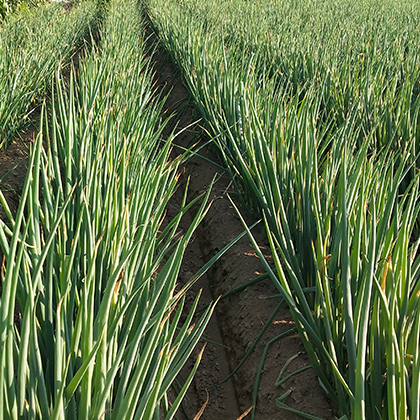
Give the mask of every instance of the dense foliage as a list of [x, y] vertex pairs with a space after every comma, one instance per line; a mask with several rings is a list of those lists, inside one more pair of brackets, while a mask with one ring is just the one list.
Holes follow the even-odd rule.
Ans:
[[99, 10], [93, 2], [84, 2], [70, 11], [65, 11], [60, 4], [51, 4], [23, 12], [10, 18], [5, 24], [0, 26], [0, 149], [7, 146], [11, 139], [26, 128], [34, 111], [43, 102], [51, 84], [52, 77], [59, 67], [64, 67], [88, 37], [98, 18]]
[[36, 7], [40, 5], [46, 1], [44, 0], [0, 0], [0, 24], [5, 18], [10, 16], [11, 14], [16, 13], [19, 9], [24, 10], [22, 9]]
[[[420, 264], [417, 220], [419, 209], [418, 155], [420, 136], [419, 3], [412, 1], [335, 1], [233, 0], [198, 2], [190, 0], [149, 0], [148, 4], [150, 17], [163, 43], [180, 69], [239, 193], [255, 216], [263, 218], [276, 265], [275, 271], [266, 263], [268, 273], [291, 309], [307, 352], [323, 386], [343, 417], [355, 419], [420, 419], [420, 363], [419, 341], [420, 323]], [[280, 399], [277, 405], [288, 408]]]
[[[74, 68], [66, 78], [59, 69], [55, 72], [50, 105], [43, 108], [40, 133], [34, 143], [17, 213], [13, 215], [0, 189], [0, 201], [8, 216], [8, 221], [0, 221], [0, 247], [4, 256], [1, 274], [3, 287], [0, 302], [0, 414], [4, 419], [170, 419], [174, 417], [200, 361], [201, 352], [187, 377], [182, 380], [177, 377], [198, 341], [212, 312], [211, 306], [195, 316], [199, 295], [184, 309], [185, 292], [190, 285], [177, 286], [178, 274], [185, 249], [206, 209], [208, 195], [186, 204], [186, 194], [179, 213], [163, 225], [166, 206], [177, 185], [179, 160], [170, 162], [171, 139], [162, 145], [161, 134], [166, 122], [161, 120], [162, 103], [153, 90], [151, 58], [146, 58], [146, 46], [140, 14], [134, 1], [110, 2], [100, 35], [101, 43], [81, 57], [77, 72]], [[183, 236], [177, 235], [179, 222], [186, 211], [197, 203], [198, 212]], [[86, 21], [85, 10], [77, 21]]]

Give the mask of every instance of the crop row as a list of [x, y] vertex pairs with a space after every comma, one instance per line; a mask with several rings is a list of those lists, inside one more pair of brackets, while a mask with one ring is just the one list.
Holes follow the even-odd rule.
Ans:
[[173, 418], [200, 361], [201, 354], [187, 379], [174, 391], [171, 387], [199, 339], [212, 311], [211, 306], [195, 318], [198, 296], [188, 309], [184, 309], [184, 297], [188, 285], [180, 289], [176, 283], [185, 247], [205, 212], [207, 197], [203, 197], [197, 214], [183, 236], [176, 235], [181, 217], [200, 198], [186, 205], [186, 193], [180, 212], [163, 225], [166, 206], [177, 185], [179, 160], [169, 161], [171, 140], [161, 143], [161, 133], [167, 121], [161, 121], [162, 104], [153, 89], [151, 60], [147, 58], [140, 13], [134, 1], [110, 1], [100, 32], [101, 44], [81, 58], [77, 71], [71, 71], [67, 84], [61, 72], [57, 72], [52, 85], [51, 105], [43, 108], [39, 132], [31, 153], [28, 171], [17, 214], [12, 214], [1, 190], [0, 200], [10, 220], [0, 222], [0, 246], [4, 256], [0, 310], [0, 409], [4, 419], [142, 419]]
[[[221, 156], [244, 203], [264, 223], [275, 263], [275, 271], [265, 262], [267, 271], [291, 310], [301, 337], [322, 385], [344, 419], [420, 419], [420, 354], [418, 346], [420, 331], [420, 268], [418, 224], [419, 199], [418, 160], [420, 95], [418, 5], [414, 2], [316, 1], [288, 1], [278, 0], [250, 2], [239, 0], [197, 2], [188, 0], [149, 0], [147, 4], [150, 17], [162, 42], [179, 68]], [[278, 406], [288, 409], [280, 399]]]
[[49, 88], [53, 75], [59, 67], [68, 64], [70, 58], [77, 50], [89, 34], [90, 29], [94, 27], [98, 14], [98, 9], [93, 2], [83, 2], [80, 6], [68, 12], [64, 11], [61, 5], [50, 5], [27, 11], [11, 17], [0, 26], [0, 150], [8, 145], [11, 139], [27, 127], [30, 117], [34, 110], [43, 100]]

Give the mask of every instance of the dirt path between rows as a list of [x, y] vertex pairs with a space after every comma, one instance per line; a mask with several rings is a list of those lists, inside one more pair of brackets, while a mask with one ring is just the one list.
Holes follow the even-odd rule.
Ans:
[[[256, 376], [265, 347], [270, 340], [294, 326], [289, 310], [284, 307], [275, 316], [261, 340], [245, 363], [232, 378], [219, 385], [240, 362], [280, 302], [277, 291], [270, 280], [266, 280], [220, 301], [205, 334], [207, 345], [204, 357], [186, 399], [184, 417], [193, 419], [208, 398], [208, 402], [200, 419], [207, 420], [234, 420], [240, 418], [251, 419], [251, 413], [241, 418], [253, 405], [252, 395]], [[298, 334], [293, 333], [270, 345], [263, 367], [255, 414], [255, 418], [261, 420], [301, 419], [297, 415], [277, 408], [275, 401], [287, 391], [291, 392], [285, 402], [291, 407], [325, 419], [335, 419], [333, 410], [320, 385], [312, 368], [294, 376], [278, 389], [274, 386], [280, 371], [288, 359], [299, 354], [286, 370], [284, 376], [309, 364]], [[227, 244], [243, 232], [243, 227], [227, 196], [235, 194], [230, 187], [230, 180], [225, 174], [213, 186], [211, 196], [214, 201], [209, 212], [197, 230], [195, 239], [188, 248], [183, 263], [181, 281], [188, 281], [199, 268]], [[227, 252], [207, 274], [195, 286], [195, 291], [203, 290], [202, 304], [204, 305], [264, 273], [264, 269], [248, 239], [244, 237]], [[170, 92], [165, 107], [167, 116], [175, 112], [178, 123], [177, 131], [181, 131], [198, 119], [182, 81], [162, 49], [158, 48], [154, 55], [157, 84], [164, 93]], [[190, 200], [207, 189], [216, 175], [222, 175], [221, 169], [209, 161], [216, 161], [215, 156], [205, 147], [199, 152], [203, 156], [189, 159], [180, 180], [181, 184], [170, 204], [169, 215], [177, 213], [188, 178], [190, 180], [188, 196]], [[177, 136], [174, 143], [185, 148], [190, 147], [198, 141], [204, 142], [198, 124], [194, 128], [189, 128]], [[255, 230], [255, 236], [266, 258], [270, 261], [270, 253], [263, 235]], [[184, 230], [188, 227], [192, 215], [184, 220]], [[168, 135], [172, 127], [168, 127], [165, 134]]]

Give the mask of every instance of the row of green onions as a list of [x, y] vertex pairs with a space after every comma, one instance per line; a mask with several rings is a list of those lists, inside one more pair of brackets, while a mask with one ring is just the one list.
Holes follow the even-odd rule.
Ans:
[[[146, 4], [157, 33], [178, 66], [236, 187], [246, 206], [263, 219], [276, 267], [271, 268], [255, 245], [271, 278], [291, 310], [309, 357], [323, 387], [343, 419], [420, 419], [420, 352], [418, 346], [420, 335], [420, 271], [418, 215], [420, 207], [419, 200], [418, 158], [420, 95], [418, 56], [420, 43], [418, 3], [406, 0], [397, 4], [394, 0], [372, 1], [256, 1], [231, 0], [206, 2], [150, 0]], [[277, 406], [287, 410], [287, 405], [280, 399]]]
[[[186, 193], [178, 214], [164, 224], [165, 208], [177, 185], [179, 160], [169, 161], [171, 139], [162, 144], [161, 135], [167, 121], [160, 121], [163, 101], [154, 93], [151, 61], [147, 53], [140, 12], [134, 0], [110, 1], [100, 34], [101, 44], [81, 60], [77, 71], [72, 71], [67, 86], [59, 70], [52, 86], [52, 105], [44, 109], [40, 132], [32, 150], [28, 172], [17, 214], [13, 216], [1, 191], [0, 200], [9, 215], [7, 223], [0, 221], [0, 245], [5, 257], [2, 273], [3, 288], [0, 304], [0, 409], [4, 419], [169, 419], [175, 416], [200, 361], [202, 352], [184, 381], [180, 382], [179, 373], [199, 340], [213, 309], [209, 307], [195, 316], [199, 295], [184, 309], [185, 295], [189, 285], [176, 285], [185, 248], [206, 211], [208, 194], [187, 204]], [[190, 226], [182, 236], [178, 235], [180, 221], [184, 213], [198, 203], [199, 209]]]
[[94, 27], [99, 13], [97, 5], [93, 2], [81, 2], [78, 6], [66, 11], [61, 4], [46, 4], [37, 8], [32, 8], [12, 16], [0, 25], [0, 149], [5, 148], [12, 138], [26, 128], [34, 111], [42, 102], [49, 88], [53, 75], [59, 66], [67, 64], [71, 58], [89, 35], [89, 31]]

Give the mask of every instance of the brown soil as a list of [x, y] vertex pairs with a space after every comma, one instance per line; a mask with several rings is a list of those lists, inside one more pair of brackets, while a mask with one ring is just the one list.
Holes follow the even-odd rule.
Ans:
[[[270, 280], [266, 280], [220, 301], [205, 333], [203, 342], [207, 342], [205, 353], [193, 383], [188, 392], [180, 418], [193, 419], [205, 403], [205, 408], [201, 416], [202, 420], [234, 420], [240, 418], [252, 418], [250, 413], [242, 417], [252, 406], [252, 395], [257, 372], [265, 346], [276, 336], [293, 327], [293, 322], [289, 311], [284, 307], [279, 311], [249, 358], [233, 377], [220, 384], [243, 358], [279, 303], [279, 297], [267, 299], [278, 294]], [[291, 407], [329, 420], [336, 417], [312, 369], [307, 370], [293, 377], [279, 388], [274, 387], [279, 372], [290, 357], [300, 354], [287, 368], [286, 375], [309, 363], [298, 335], [295, 333], [276, 341], [270, 346], [263, 366], [255, 414], [256, 419], [266, 420], [299, 419], [296, 415], [276, 408], [275, 401], [288, 390], [293, 390], [285, 402]], [[223, 175], [212, 188], [212, 206], [187, 250], [181, 271], [180, 282], [186, 282], [218, 251], [240, 234], [243, 230], [241, 223], [227, 196], [231, 191], [228, 177]], [[205, 276], [195, 284], [194, 291], [203, 290], [201, 301], [202, 307], [233, 289], [265, 272], [246, 236], [230, 249]], [[35, 123], [21, 138], [12, 142], [5, 151], [0, 151], [0, 175], [2, 191], [7, 190], [6, 197], [13, 211], [16, 211], [27, 170], [29, 144], [35, 136], [37, 126]], [[178, 123], [177, 133], [197, 119], [185, 88], [163, 52], [159, 48], [155, 53], [157, 86], [165, 92], [171, 91], [166, 103], [166, 116], [175, 112]], [[189, 160], [185, 166], [180, 186], [169, 206], [168, 216], [177, 213], [188, 176], [190, 180], [188, 197], [189, 201], [208, 188], [216, 174], [221, 172], [218, 167], [203, 159], [197, 157]], [[197, 124], [195, 129], [189, 128], [177, 136], [174, 143], [187, 148], [203, 138]], [[262, 234], [256, 231], [255, 236], [269, 262], [269, 249]], [[205, 148], [199, 153], [212, 161], [217, 159]], [[187, 227], [194, 213], [185, 215], [183, 228]], [[184, 374], [188, 373], [194, 361], [192, 359]], [[4, 220], [5, 214], [0, 208], [0, 217]], [[172, 128], [168, 126], [166, 136]]]
[[[39, 125], [39, 113], [34, 113], [34, 119], [27, 130], [9, 143], [6, 150], [0, 148], [0, 187], [6, 199], [12, 213], [15, 214], [19, 205], [20, 195], [25, 181], [28, 164], [30, 148], [35, 139]], [[0, 219], [6, 220], [6, 216], [3, 208], [0, 204]]]

